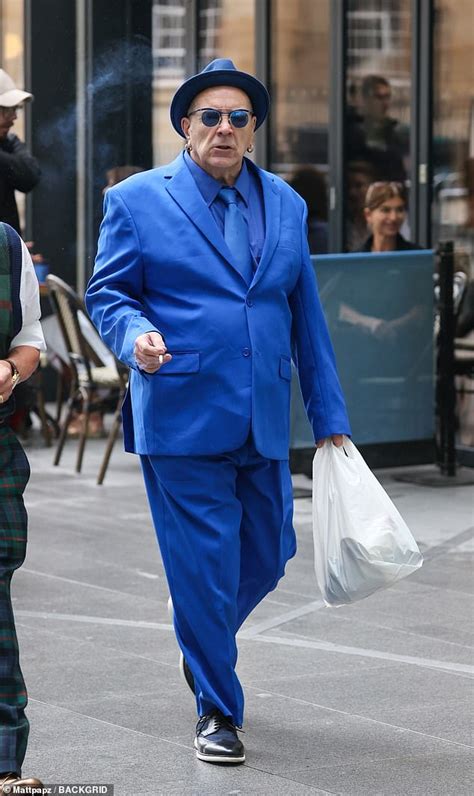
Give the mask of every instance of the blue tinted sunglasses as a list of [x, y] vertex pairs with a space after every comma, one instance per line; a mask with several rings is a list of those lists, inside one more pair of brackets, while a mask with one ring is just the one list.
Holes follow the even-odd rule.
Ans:
[[244, 109], [237, 109], [230, 112], [222, 112], [219, 110], [211, 108], [200, 108], [188, 113], [188, 117], [196, 113], [201, 113], [200, 120], [207, 127], [214, 127], [220, 124], [223, 116], [227, 116], [231, 125], [235, 128], [244, 128], [248, 123], [251, 116], [253, 115], [252, 112]]

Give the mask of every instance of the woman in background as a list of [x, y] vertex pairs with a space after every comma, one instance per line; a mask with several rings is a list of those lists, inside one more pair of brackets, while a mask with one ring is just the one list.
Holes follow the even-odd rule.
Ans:
[[[358, 289], [356, 273], [353, 280], [348, 279], [340, 296], [338, 321], [353, 332], [356, 330], [365, 336], [369, 336], [386, 347], [379, 351], [375, 347], [373, 351], [374, 361], [379, 375], [382, 360], [387, 354], [386, 345], [399, 346], [404, 334], [409, 339], [417, 325], [424, 322], [427, 307], [416, 303], [407, 311], [397, 306], [397, 297], [401, 297], [399, 286], [391, 286], [391, 277], [397, 279], [396, 275], [385, 272], [377, 292], [376, 313], [374, 313], [373, 295], [362, 292]], [[406, 218], [407, 209], [406, 192], [402, 182], [372, 182], [366, 193], [364, 212], [368, 227], [372, 232], [358, 251], [376, 253], [415, 250], [423, 248], [405, 238], [399, 233]], [[417, 272], [413, 272], [409, 278], [417, 279]], [[415, 295], [419, 295], [421, 291], [415, 291]]]
[[379, 252], [413, 250], [418, 250], [422, 248], [417, 244], [407, 240], [401, 235], [400, 231], [406, 218], [407, 210], [407, 200], [405, 186], [400, 182], [374, 182], [369, 187], [366, 194], [364, 211], [366, 220], [371, 233], [367, 239], [357, 251], [364, 252]]

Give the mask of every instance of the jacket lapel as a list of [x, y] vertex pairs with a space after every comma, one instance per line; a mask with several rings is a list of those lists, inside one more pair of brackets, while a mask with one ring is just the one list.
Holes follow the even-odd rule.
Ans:
[[[181, 155], [181, 163], [176, 170], [170, 172], [170, 178], [167, 183], [166, 188], [172, 197], [191, 221], [243, 279], [242, 274], [234, 262], [233, 257], [214, 219]], [[175, 160], [172, 165], [176, 164]]]
[[[182, 154], [170, 166], [169, 178], [166, 187], [172, 197], [191, 221], [240, 276], [244, 280], [223, 237], [191, 174], [185, 163]], [[256, 167], [251, 161], [247, 161], [248, 166], [257, 171], [257, 176], [261, 181], [264, 201], [265, 219], [265, 240], [260, 262], [253, 279], [252, 286], [258, 283], [271, 260], [279, 239], [280, 229], [281, 200], [280, 191], [273, 176]]]
[[260, 169], [257, 169], [262, 186], [264, 200], [265, 220], [265, 238], [264, 245], [260, 262], [253, 279], [252, 286], [258, 283], [269, 264], [271, 260], [279, 239], [280, 229], [281, 198], [279, 189], [273, 177]]

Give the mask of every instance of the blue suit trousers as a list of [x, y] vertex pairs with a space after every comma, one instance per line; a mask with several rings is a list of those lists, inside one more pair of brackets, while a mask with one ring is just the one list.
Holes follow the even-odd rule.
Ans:
[[177, 640], [195, 678], [198, 715], [203, 715], [216, 707], [232, 718], [236, 725], [242, 726], [244, 704], [243, 691], [235, 670], [237, 659], [236, 633], [248, 615], [282, 577], [287, 561], [296, 553], [296, 538], [292, 522], [293, 502], [291, 479], [288, 461], [268, 459], [259, 455], [250, 436], [242, 447], [232, 453], [206, 456], [140, 456], [149, 501], [174, 608], [174, 621]]

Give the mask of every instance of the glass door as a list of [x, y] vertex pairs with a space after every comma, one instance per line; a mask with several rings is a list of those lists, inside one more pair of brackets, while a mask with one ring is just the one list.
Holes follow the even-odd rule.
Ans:
[[240, 70], [253, 74], [255, 73], [255, 0], [200, 0], [199, 4], [198, 25], [198, 71], [202, 70], [206, 65], [216, 58], [230, 58]]
[[474, 7], [472, 0], [435, 0], [434, 52], [434, 109], [433, 132], [433, 185], [432, 228], [434, 245], [440, 240], [453, 240], [456, 244], [457, 270], [462, 269], [474, 276], [472, 257], [474, 253], [474, 85], [473, 49]]
[[154, 0], [152, 10], [153, 91], [153, 159], [155, 165], [162, 165], [172, 160], [182, 148], [182, 140], [172, 128], [169, 118], [169, 109], [173, 95], [185, 78], [186, 38], [186, 26], [192, 22], [186, 19], [186, 0]]
[[308, 208], [309, 243], [312, 254], [328, 252], [328, 190], [327, 185], [328, 163], [329, 87], [330, 0], [272, 0], [270, 7], [271, 32], [270, 60], [272, 109], [270, 116], [270, 139], [269, 168], [289, 182], [305, 198]]
[[[411, 44], [412, 31], [411, 0], [347, 0], [347, 57], [345, 137], [346, 141], [345, 183], [345, 249], [356, 252], [364, 244], [370, 233], [364, 214], [364, 203], [368, 187], [372, 182], [391, 181], [402, 183], [408, 192], [410, 171], [410, 111], [412, 84]], [[402, 230], [405, 237], [411, 237], [407, 220]]]

